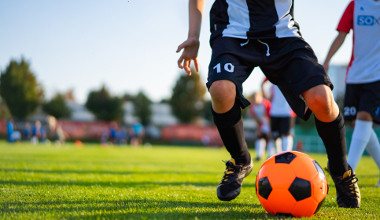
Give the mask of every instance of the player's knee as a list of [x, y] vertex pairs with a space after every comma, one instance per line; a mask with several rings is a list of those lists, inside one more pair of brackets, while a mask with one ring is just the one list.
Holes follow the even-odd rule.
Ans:
[[314, 108], [323, 109], [328, 109], [332, 106], [333, 102], [329, 97], [322, 94], [319, 94], [309, 101], [311, 107], [312, 105]]
[[236, 87], [234, 83], [228, 80], [221, 80], [213, 82], [209, 90], [210, 94], [212, 98], [213, 102], [223, 103], [224, 102], [234, 102], [236, 95]]
[[364, 121], [373, 121], [373, 118], [369, 112], [363, 111], [359, 111], [357, 114], [356, 119]]
[[319, 111], [329, 111], [334, 106], [335, 102], [331, 91], [330, 88], [324, 85], [320, 85], [312, 88], [308, 90], [303, 94], [305, 99], [305, 100], [310, 108]]

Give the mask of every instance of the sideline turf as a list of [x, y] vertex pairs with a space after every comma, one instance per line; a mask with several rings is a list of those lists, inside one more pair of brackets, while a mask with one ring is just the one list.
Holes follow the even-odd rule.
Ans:
[[[223, 174], [226, 165], [221, 161], [230, 159], [224, 149], [197, 147], [175, 147], [157, 146], [137, 148], [125, 147], [103, 147], [99, 145], [84, 145], [80, 148], [70, 144], [58, 147], [53, 145], [8, 144], [0, 141], [0, 219], [7, 219], [134, 219], [258, 219], [279, 218], [267, 214], [260, 204], [256, 196], [254, 183], [257, 172], [263, 162], [255, 163], [253, 173], [244, 180], [241, 196], [230, 202], [220, 202], [216, 196], [216, 187]], [[373, 187], [378, 180], [378, 169], [371, 158], [363, 157], [357, 169], [362, 197], [362, 207], [358, 209], [346, 209], [338, 208], [335, 199], [335, 191], [332, 180], [328, 177], [330, 188], [329, 194], [323, 206], [314, 218], [351, 219], [380, 219], [380, 188]], [[327, 161], [326, 156], [322, 154], [310, 154], [324, 167]]]

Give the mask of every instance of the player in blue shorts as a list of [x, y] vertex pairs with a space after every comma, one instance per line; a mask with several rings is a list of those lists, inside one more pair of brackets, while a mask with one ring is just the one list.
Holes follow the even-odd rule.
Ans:
[[[253, 166], [251, 156], [248, 150], [243, 131], [243, 122], [241, 116], [241, 110], [250, 104], [248, 100], [244, 98], [242, 84], [249, 76], [255, 67], [260, 67], [268, 79], [279, 87], [295, 113], [306, 121], [313, 112], [316, 119], [316, 128], [325, 145], [329, 162], [328, 165], [338, 193], [337, 200], [340, 207], [360, 207], [360, 194], [355, 174], [347, 163], [344, 120], [334, 99], [331, 91], [333, 87], [322, 66], [318, 64], [316, 56], [310, 46], [302, 39], [298, 26], [293, 17], [293, 0], [287, 0], [280, 1], [272, 0], [261, 1], [257, 0], [215, 0], [210, 13], [210, 26], [211, 32], [210, 43], [212, 50], [212, 55], [209, 68], [207, 87], [212, 99], [212, 108], [213, 118], [224, 144], [232, 159], [226, 163], [226, 170], [222, 179], [217, 188], [217, 195], [220, 200], [228, 201], [237, 197], [240, 193], [243, 180], [251, 171]], [[204, 4], [204, 0], [189, 0], [189, 26], [188, 39], [178, 46], [177, 52], [183, 51], [178, 61], [178, 66], [186, 71], [190, 75], [190, 65], [193, 61], [198, 72], [197, 54], [199, 47], [199, 36]]]

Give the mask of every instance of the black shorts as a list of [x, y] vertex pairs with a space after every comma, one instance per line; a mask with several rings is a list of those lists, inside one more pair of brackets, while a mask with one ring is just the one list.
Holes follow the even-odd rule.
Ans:
[[264, 139], [265, 141], [269, 141], [269, 135], [267, 134], [263, 133], [259, 135], [258, 134], [256, 138], [259, 139]]
[[210, 88], [211, 84], [218, 80], [230, 80], [235, 83], [237, 90], [237, 99], [243, 109], [250, 104], [248, 100], [244, 98], [242, 84], [248, 78], [255, 67], [260, 67], [264, 74], [271, 82], [279, 87], [293, 110], [302, 119], [307, 120], [311, 113], [303, 99], [301, 93], [315, 86], [322, 84], [328, 85], [332, 90], [333, 86], [322, 66], [318, 62], [316, 57], [310, 46], [301, 38], [296, 37], [267, 39], [261, 41], [253, 39], [249, 40], [224, 37], [219, 37], [210, 42], [212, 49], [212, 56], [209, 67], [207, 87]]
[[261, 133], [256, 135], [256, 139], [265, 139], [265, 141], [269, 141], [270, 135], [270, 133], [259, 132]]
[[271, 132], [273, 139], [276, 139], [284, 135], [288, 135], [290, 134], [291, 122], [291, 117], [272, 117], [271, 115]]
[[344, 104], [344, 116], [346, 120], [354, 120], [356, 117], [358, 111], [364, 111], [370, 113], [373, 118], [373, 122], [380, 123], [380, 80], [372, 83], [356, 84], [346, 84], [346, 90]]

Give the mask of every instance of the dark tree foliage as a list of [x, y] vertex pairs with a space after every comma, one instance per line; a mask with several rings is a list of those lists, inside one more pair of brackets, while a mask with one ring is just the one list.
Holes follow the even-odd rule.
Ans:
[[144, 92], [140, 91], [133, 99], [134, 109], [134, 115], [138, 117], [140, 120], [141, 124], [146, 125], [150, 124], [152, 112], [151, 107], [152, 101], [146, 96]]
[[8, 108], [2, 99], [0, 97], [0, 118], [10, 118], [11, 116], [11, 115]]
[[183, 123], [189, 123], [194, 122], [194, 120], [202, 116], [204, 105], [204, 96], [206, 92], [205, 85], [201, 82], [200, 75], [192, 69], [192, 73], [191, 77], [181, 74], [174, 87], [170, 103], [172, 111], [179, 121]]
[[53, 116], [58, 119], [62, 118], [66, 118], [70, 117], [71, 113], [71, 112], [67, 105], [66, 106], [65, 96], [61, 94], [56, 94], [51, 100], [44, 103], [42, 107], [44, 112], [45, 112], [48, 114]]
[[93, 113], [98, 120], [111, 121], [121, 121], [124, 115], [122, 106], [122, 102], [121, 98], [111, 96], [106, 88], [103, 86], [100, 90], [96, 91], [91, 91], [89, 94], [85, 105], [88, 110]]
[[122, 96], [122, 100], [128, 102], [129, 101], [133, 101], [134, 97], [133, 95], [127, 93]]
[[160, 100], [159, 103], [166, 104], [170, 104], [170, 99], [166, 98], [164, 98]]
[[30, 64], [21, 57], [21, 61], [11, 60], [5, 71], [1, 73], [0, 80], [0, 94], [3, 100], [6, 104], [12, 116], [20, 119], [24, 119], [36, 110], [43, 98], [43, 89], [38, 83], [34, 74], [30, 69]]

